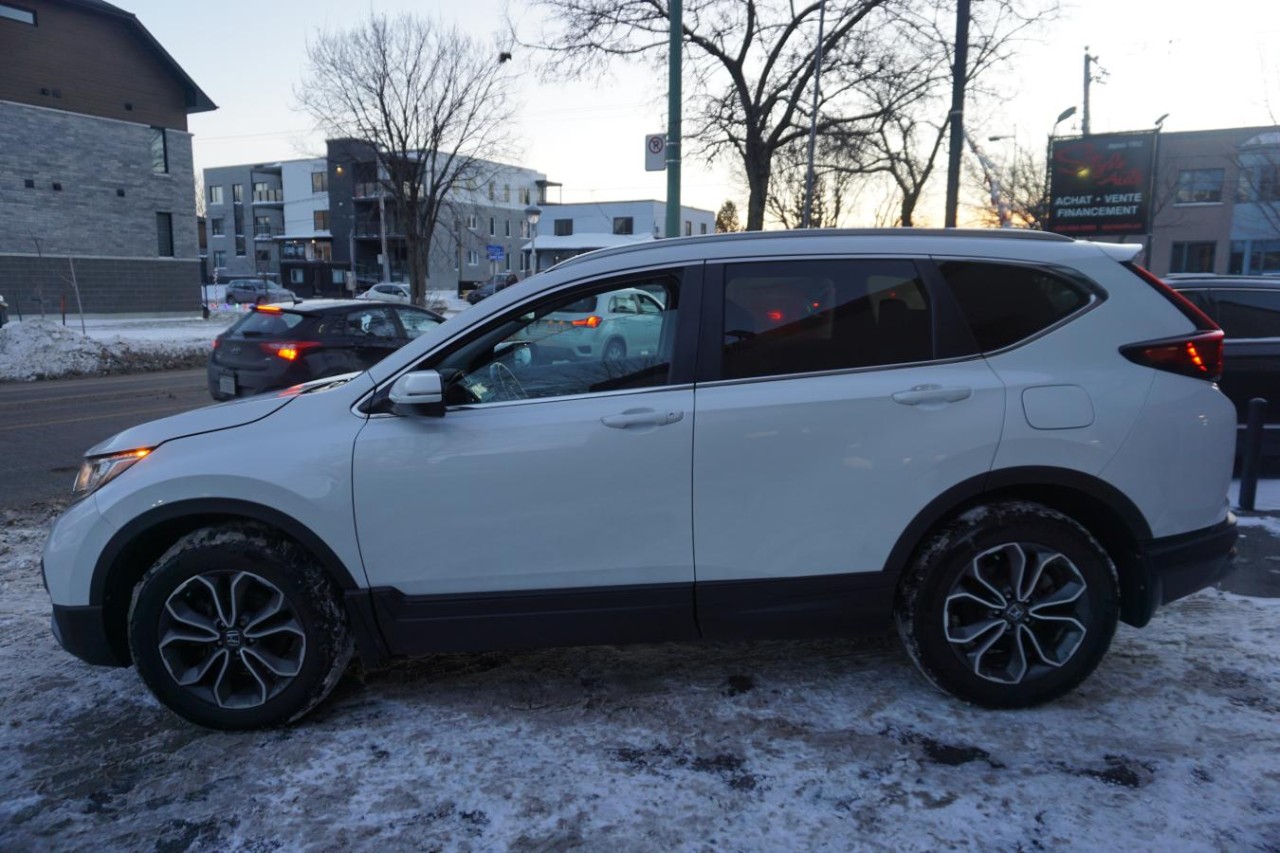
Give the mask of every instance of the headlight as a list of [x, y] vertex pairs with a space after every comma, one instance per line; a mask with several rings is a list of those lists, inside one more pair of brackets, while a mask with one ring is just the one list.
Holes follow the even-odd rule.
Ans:
[[81, 498], [89, 495], [152, 452], [150, 448], [141, 448], [102, 456], [87, 458], [82, 464], [73, 486], [73, 498]]

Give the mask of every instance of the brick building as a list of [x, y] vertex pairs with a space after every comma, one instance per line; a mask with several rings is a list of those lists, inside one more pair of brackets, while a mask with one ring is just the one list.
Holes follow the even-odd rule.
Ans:
[[101, 0], [0, 0], [0, 225], [0, 288], [15, 314], [57, 310], [60, 299], [76, 305], [70, 279], [73, 266], [85, 312], [186, 310], [198, 305], [200, 277], [189, 114], [216, 107], [133, 15]]

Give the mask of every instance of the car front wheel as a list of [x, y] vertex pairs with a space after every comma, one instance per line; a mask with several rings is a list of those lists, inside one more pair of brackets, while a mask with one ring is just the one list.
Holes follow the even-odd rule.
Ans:
[[970, 510], [923, 542], [902, 583], [895, 619], [908, 651], [922, 672], [936, 685], [966, 701], [992, 708], [1027, 707], [1051, 700], [1075, 689], [1097, 666], [1113, 637], [1118, 614], [1118, 585], [1114, 565], [1102, 547], [1085, 528], [1067, 516], [1040, 504], [1005, 500]]
[[129, 617], [129, 644], [141, 678], [161, 702], [187, 720], [213, 729], [251, 729], [292, 722], [320, 703], [338, 681], [354, 649], [336, 588], [315, 562], [296, 545], [252, 524], [199, 529], [180, 540], [146, 573], [134, 591]]

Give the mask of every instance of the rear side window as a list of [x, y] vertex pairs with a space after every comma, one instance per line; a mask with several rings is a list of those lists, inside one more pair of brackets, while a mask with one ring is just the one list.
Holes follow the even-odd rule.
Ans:
[[928, 296], [912, 261], [835, 259], [741, 264], [726, 267], [725, 275], [722, 376], [727, 379], [815, 372], [925, 361], [932, 358], [932, 313]]
[[422, 311], [418, 311], [405, 308], [397, 308], [397, 314], [408, 338], [414, 339], [429, 329], [434, 327], [440, 323], [435, 317]]
[[346, 313], [325, 316], [318, 329], [318, 334], [327, 337], [387, 338], [397, 338], [397, 331], [389, 307], [376, 306]]
[[1215, 318], [1221, 326], [1227, 338], [1280, 338], [1280, 291], [1258, 290], [1218, 290], [1213, 293], [1216, 304]]
[[967, 261], [940, 261], [938, 267], [955, 297], [972, 331], [980, 350], [984, 352], [1001, 349], [1032, 336], [1090, 304], [1092, 296], [1085, 287], [1042, 269], [1017, 265]]
[[289, 331], [300, 325], [306, 317], [299, 314], [283, 312], [274, 312], [252, 311], [234, 325], [230, 331], [253, 337], [273, 337], [286, 335]]

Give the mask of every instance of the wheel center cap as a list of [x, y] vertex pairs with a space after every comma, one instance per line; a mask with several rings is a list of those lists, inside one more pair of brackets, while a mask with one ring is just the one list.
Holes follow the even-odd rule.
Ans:
[[1005, 614], [1006, 620], [1010, 622], [1019, 622], [1026, 616], [1025, 611], [1019, 603], [1014, 603], [1007, 608]]
[[238, 649], [242, 643], [242, 633], [237, 629], [227, 629], [223, 635], [224, 641], [228, 649]]

